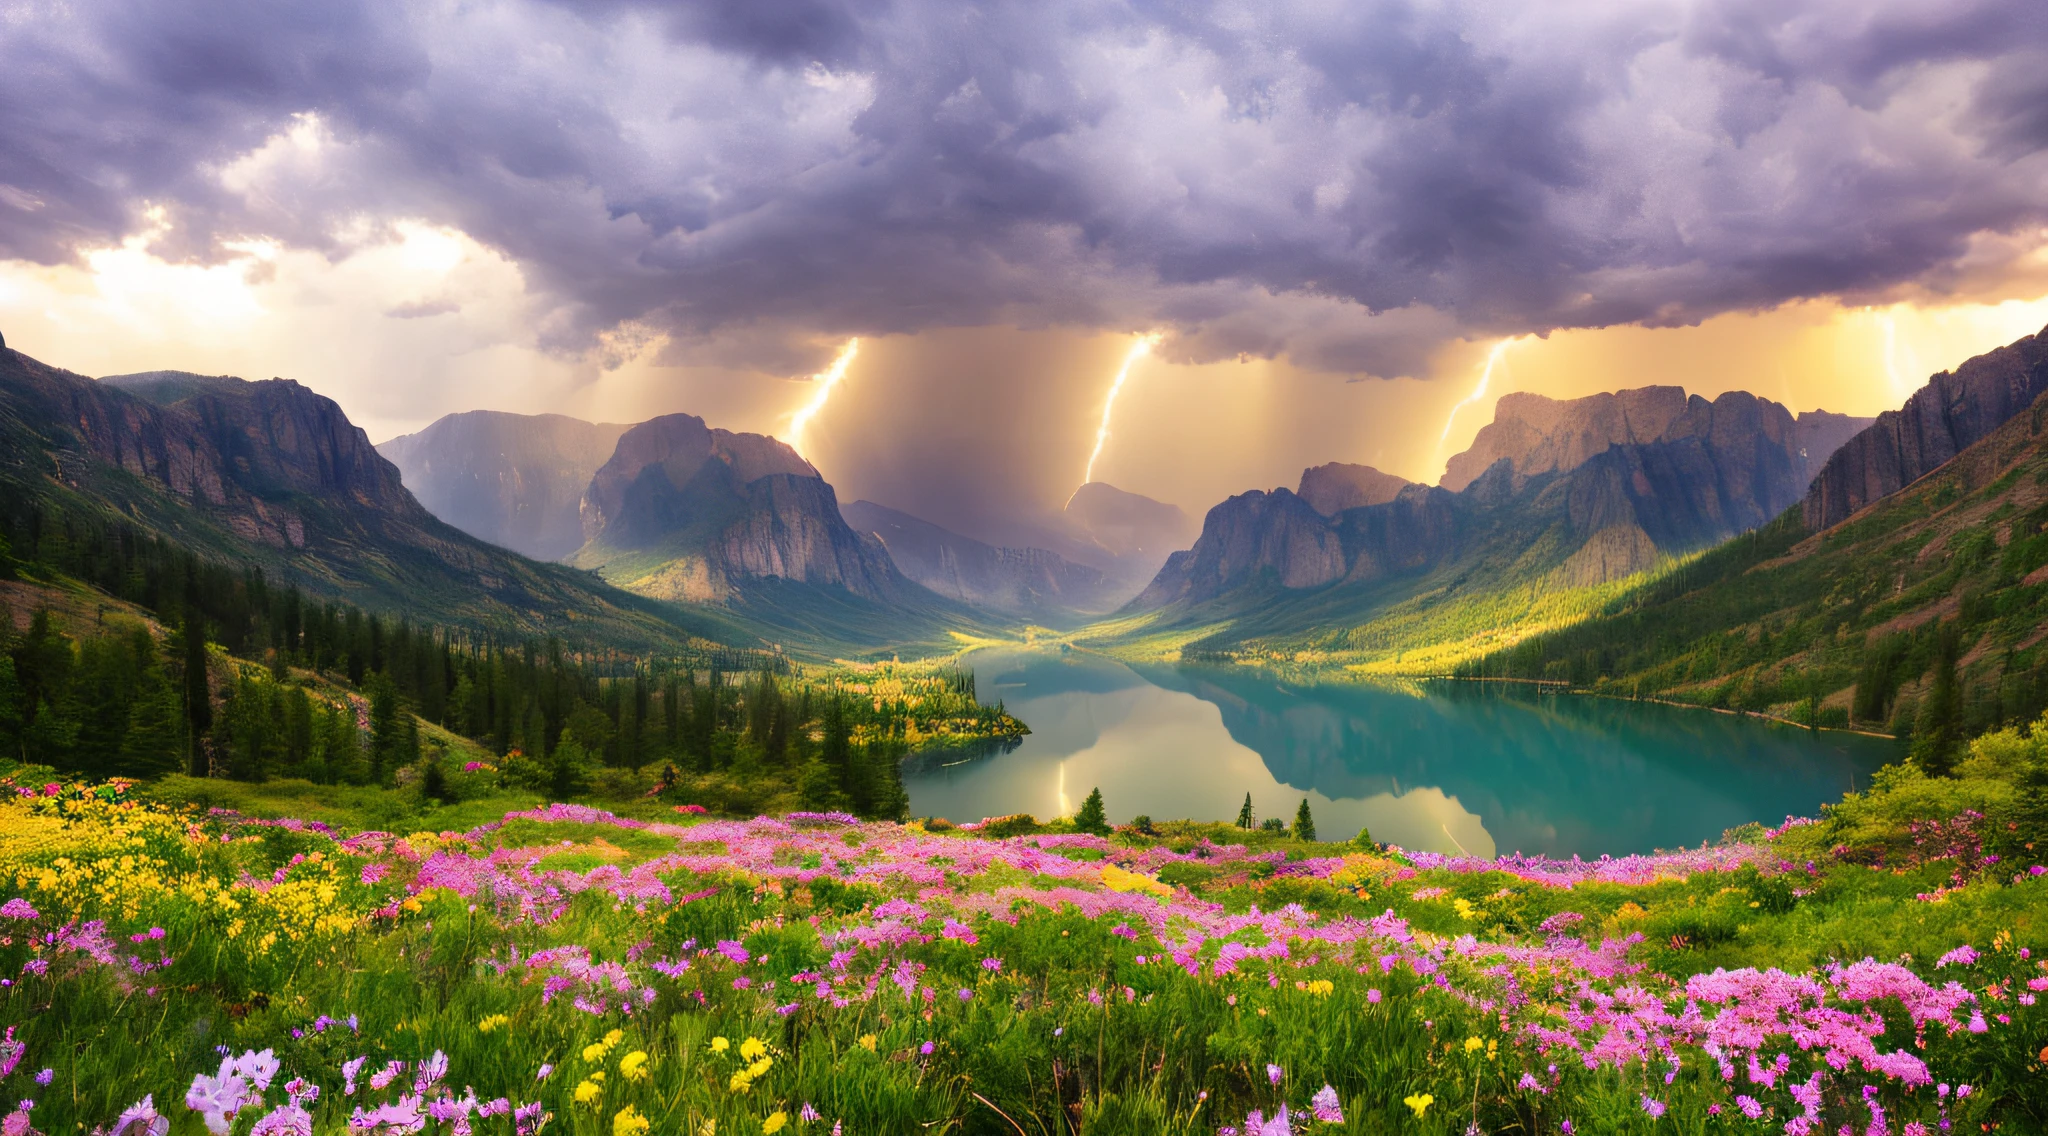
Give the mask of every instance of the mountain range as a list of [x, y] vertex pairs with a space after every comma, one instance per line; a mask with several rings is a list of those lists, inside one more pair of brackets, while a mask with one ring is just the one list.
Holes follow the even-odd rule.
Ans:
[[1827, 459], [1802, 502], [1753, 533], [1607, 599], [1584, 620], [1465, 662], [1466, 674], [1553, 680], [1731, 708], [1768, 711], [1814, 723], [1965, 736], [2012, 721], [2030, 721], [2048, 707], [2048, 447], [2048, 330], [1936, 375], [1900, 409], [1883, 415]]
[[399, 470], [402, 480], [429, 512], [469, 534], [537, 560], [562, 560], [584, 545], [580, 507], [585, 489], [600, 467], [611, 457], [626, 424], [595, 424], [557, 414], [523, 415], [483, 410], [446, 415], [419, 432], [385, 441], [376, 449]]
[[[1761, 524], [1803, 498], [1812, 476], [1834, 449], [1871, 421], [1817, 411], [1795, 416], [1780, 404], [1739, 391], [1710, 400], [1670, 387], [1650, 387], [1561, 401], [1531, 394], [1506, 395], [1470, 450], [1450, 461], [1443, 486], [1408, 485], [1368, 467], [1316, 467], [1305, 471], [1299, 488], [1243, 493], [1211, 509], [1192, 549], [1176, 553], [1100, 642], [1150, 641], [1201, 650], [1352, 650], [1376, 642], [1398, 654], [1409, 640], [1372, 626], [1382, 614], [1480, 597], [1522, 596], [1486, 618], [1492, 624], [1524, 620], [1565, 591], [1608, 585]], [[1424, 636], [1443, 636], [1447, 628], [1426, 621], [1413, 629]]]
[[0, 495], [9, 527], [58, 524], [65, 516], [112, 521], [239, 567], [262, 567], [272, 580], [295, 582], [316, 597], [494, 633], [570, 633], [624, 647], [672, 649], [706, 637], [728, 642], [734, 630], [722, 619], [646, 601], [565, 567], [536, 563], [462, 532], [433, 516], [404, 488], [399, 475], [333, 401], [287, 379], [261, 381], [164, 371], [93, 380], [0, 347]]

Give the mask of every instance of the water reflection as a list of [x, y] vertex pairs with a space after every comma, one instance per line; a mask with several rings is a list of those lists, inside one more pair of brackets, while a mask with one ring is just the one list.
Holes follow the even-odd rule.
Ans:
[[1244, 668], [1145, 668], [1141, 671], [1093, 655], [985, 650], [969, 657], [984, 699], [1002, 698], [1035, 731], [1011, 752], [974, 760], [917, 761], [905, 768], [914, 813], [964, 820], [1023, 810], [1046, 816], [1072, 813], [1091, 787], [1101, 786], [1112, 816], [1232, 818], [1248, 792], [1259, 815], [1289, 818], [1306, 795], [1325, 839], [1370, 828], [1376, 837], [1412, 847], [1486, 855], [1515, 850], [1556, 855], [1620, 853], [1699, 842], [1741, 823], [1811, 812], [1892, 755], [1892, 743], [1850, 735], [1820, 734], [1707, 712], [1470, 684], [1437, 683], [1407, 690], [1360, 685], [1296, 686]]

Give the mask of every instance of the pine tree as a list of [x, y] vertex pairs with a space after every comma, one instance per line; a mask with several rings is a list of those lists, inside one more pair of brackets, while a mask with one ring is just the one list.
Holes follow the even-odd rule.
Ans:
[[1308, 799], [1303, 798], [1298, 808], [1292, 834], [1296, 840], [1315, 842], [1317, 837]]
[[203, 741], [211, 731], [213, 719], [208, 655], [203, 621], [195, 607], [188, 609], [181, 631], [183, 667], [182, 672], [182, 697], [186, 721], [186, 748], [189, 772], [196, 777], [209, 774], [208, 760]]
[[1099, 787], [1091, 790], [1074, 819], [1076, 831], [1106, 836], [1110, 830], [1106, 818], [1103, 799]]
[[1958, 636], [1954, 627], [1943, 629], [1939, 639], [1931, 692], [1921, 710], [1910, 755], [1929, 777], [1946, 777], [1952, 774], [1961, 733], [1961, 697], [1957, 677]]
[[119, 775], [141, 779], [152, 778], [178, 769], [184, 750], [184, 723], [179, 694], [159, 667], [148, 667], [141, 675], [130, 710], [117, 761]]
[[1372, 838], [1368, 827], [1361, 827], [1353, 842], [1361, 848], [1372, 849], [1377, 849], [1377, 844]]
[[0, 652], [0, 755], [17, 759], [23, 756], [22, 731], [26, 721], [23, 691], [17, 679], [14, 661], [11, 656]]
[[1248, 791], [1235, 823], [1236, 827], [1248, 830], [1255, 827], [1255, 821], [1251, 795]]

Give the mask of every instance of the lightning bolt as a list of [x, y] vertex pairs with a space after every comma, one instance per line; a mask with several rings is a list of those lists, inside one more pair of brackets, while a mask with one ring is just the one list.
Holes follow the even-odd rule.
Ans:
[[1442, 457], [1442, 449], [1460, 411], [1481, 401], [1487, 394], [1494, 371], [1507, 349], [1520, 340], [1521, 336], [1503, 338], [1492, 345], [1488, 352], [1479, 380], [1472, 393], [1452, 407], [1439, 438], [1438, 457]]
[[825, 406], [834, 388], [843, 378], [859, 350], [859, 337], [853, 337], [848, 339], [828, 368], [810, 377], [816, 388], [810, 400], [796, 412], [791, 421], [789, 445], [800, 453], [803, 449], [803, 435], [808, 425]]
[[1093, 481], [1093, 471], [1108, 438], [1115, 403], [1135, 364], [1149, 353], [1162, 337], [1159, 332], [1148, 332], [1139, 336], [1127, 353], [1107, 393], [1093, 447], [1084, 472], [1083, 485]]

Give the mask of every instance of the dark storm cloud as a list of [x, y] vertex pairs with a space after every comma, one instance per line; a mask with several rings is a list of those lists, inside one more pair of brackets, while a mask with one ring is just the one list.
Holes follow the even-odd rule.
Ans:
[[[553, 308], [536, 337], [572, 351], [623, 320], [669, 331], [686, 354], [799, 369], [827, 338], [999, 321], [1177, 329], [1169, 354], [1197, 358], [1288, 352], [1310, 366], [1385, 374], [1410, 370], [1443, 338], [1631, 322], [1669, 324], [1821, 294], [1864, 296], [1949, 280], [1976, 236], [2048, 224], [2048, 127], [2041, 111], [2048, 17], [2039, 3], [1731, 0], [1529, 7], [1447, 3], [794, 0], [643, 6], [619, 0], [421, 5], [336, 0], [318, 5], [85, 3], [0, 7], [0, 255], [50, 262], [141, 229], [145, 205], [167, 210], [171, 254], [217, 256], [216, 241], [259, 234], [341, 252], [380, 221], [412, 216], [457, 226], [516, 258]], [[267, 141], [310, 113], [329, 137], [316, 154]]]

